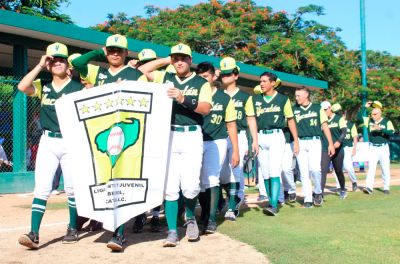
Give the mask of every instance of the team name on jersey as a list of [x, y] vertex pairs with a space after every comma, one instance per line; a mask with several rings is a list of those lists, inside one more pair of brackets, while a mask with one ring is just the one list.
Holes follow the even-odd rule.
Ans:
[[45, 93], [45, 95], [44, 93], [42, 99], [41, 104], [44, 105], [55, 105], [56, 99], [54, 99], [48, 98], [48, 94]]
[[370, 130], [374, 130], [375, 129], [374, 126], [377, 125], [382, 129], [385, 129], [387, 127], [385, 125], [381, 124], [375, 124], [374, 122], [370, 122], [369, 125], [369, 127], [373, 128]]
[[235, 108], [238, 107], [243, 107], [243, 102], [238, 100], [232, 99], [234, 104]]
[[197, 96], [198, 94], [198, 89], [197, 89], [193, 87], [186, 86], [183, 90], [182, 93], [183, 95], [188, 96]]
[[99, 73], [98, 75], [98, 79], [103, 80], [103, 79], [107, 79], [107, 75], [103, 74], [104, 73]]
[[339, 127], [339, 123], [335, 122], [330, 123], [328, 124], [329, 128], [335, 128]]
[[313, 111], [305, 114], [301, 115], [299, 110], [295, 110], [294, 113], [296, 120], [296, 122], [300, 122], [302, 119], [318, 117], [318, 113]]
[[281, 111], [281, 107], [277, 105], [271, 105], [270, 107], [266, 107], [262, 108], [261, 107], [257, 107], [257, 116], [259, 116], [259, 115], [264, 113], [279, 112]]
[[218, 103], [214, 104], [213, 105], [211, 111], [223, 111], [223, 105]]

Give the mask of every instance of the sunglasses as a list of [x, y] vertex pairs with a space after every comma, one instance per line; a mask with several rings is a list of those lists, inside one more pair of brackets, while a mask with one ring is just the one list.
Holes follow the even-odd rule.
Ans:
[[221, 72], [220, 76], [223, 77], [229, 77], [233, 75], [233, 72], [229, 73], [226, 73], [222, 74]]
[[121, 53], [125, 50], [124, 49], [116, 47], [107, 47], [106, 49], [108, 53]]

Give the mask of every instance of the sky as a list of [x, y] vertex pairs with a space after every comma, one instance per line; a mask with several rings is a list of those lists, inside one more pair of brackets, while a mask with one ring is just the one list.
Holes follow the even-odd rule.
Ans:
[[[325, 12], [325, 16], [306, 16], [305, 19], [311, 19], [330, 27], [343, 29], [338, 34], [349, 49], [356, 50], [360, 49], [361, 44], [360, 21], [360, 0], [255, 0], [254, 2], [260, 6], [270, 6], [275, 11], [284, 10], [291, 14], [295, 12], [298, 7], [314, 4], [324, 7]], [[62, 6], [61, 12], [69, 15], [78, 26], [87, 27], [92, 26], [105, 21], [108, 13], [115, 14], [119, 12], [124, 12], [131, 16], [140, 15], [138, 16], [146, 17], [144, 6], [148, 5], [152, 5], [164, 8], [177, 8], [180, 4], [189, 5], [194, 5], [201, 2], [209, 2], [205, 0], [179, 0], [175, 1], [169, 0], [88, 0], [70, 0], [70, 4]], [[400, 16], [398, 13], [400, 10], [400, 0], [365, 0], [366, 45], [368, 50], [387, 51], [393, 55], [400, 56]]]

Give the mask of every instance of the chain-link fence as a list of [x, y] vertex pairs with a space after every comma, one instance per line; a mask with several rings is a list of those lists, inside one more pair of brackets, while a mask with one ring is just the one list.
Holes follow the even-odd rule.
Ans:
[[[20, 93], [17, 88], [20, 79], [12, 76], [0, 76], [0, 147], [0, 158], [3, 162], [0, 161], [0, 172], [9, 172], [13, 171], [12, 164], [14, 160], [13, 157], [17, 153], [26, 153], [26, 170], [30, 171], [34, 170], [36, 155], [39, 141], [41, 133], [41, 129], [39, 121], [39, 112], [40, 108], [39, 101], [35, 98], [28, 97], [26, 101], [26, 107], [27, 117], [25, 120], [26, 124], [20, 125], [14, 120], [16, 115], [25, 110], [25, 108], [15, 104], [15, 99], [17, 94]], [[22, 148], [16, 149], [14, 142], [15, 137], [15, 133], [26, 135], [25, 142], [19, 142], [18, 146], [26, 146], [25, 150]], [[19, 129], [15, 131], [14, 129]], [[22, 129], [26, 131], [21, 131]]]

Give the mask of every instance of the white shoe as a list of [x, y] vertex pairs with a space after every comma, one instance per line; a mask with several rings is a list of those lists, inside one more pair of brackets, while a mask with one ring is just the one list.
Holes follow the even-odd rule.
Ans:
[[61, 193], [57, 190], [54, 190], [50, 193], [53, 195], [58, 195]]
[[224, 219], [225, 217], [225, 220], [234, 221], [236, 220], [236, 216], [234, 212], [235, 211], [229, 210], [225, 213]]

